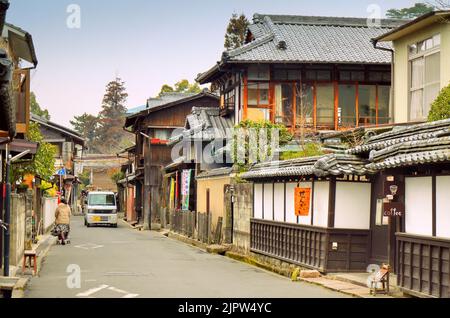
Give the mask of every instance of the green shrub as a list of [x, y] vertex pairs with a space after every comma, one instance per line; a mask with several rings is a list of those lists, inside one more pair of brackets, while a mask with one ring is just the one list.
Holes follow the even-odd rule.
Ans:
[[304, 147], [302, 151], [295, 152], [291, 151], [289, 152], [285, 152], [281, 154], [281, 160], [289, 160], [293, 159], [302, 158], [312, 157], [324, 155], [324, 153], [320, 145], [316, 143], [309, 143], [304, 146]]
[[[269, 121], [257, 121], [245, 120], [235, 127], [235, 131], [233, 147], [231, 154], [234, 163], [238, 165], [240, 172], [247, 171], [249, 166], [256, 162], [250, 162], [254, 159], [259, 163], [272, 156], [274, 149], [272, 149], [272, 131], [277, 130], [279, 134], [278, 146], [283, 146], [293, 140], [293, 135], [283, 124], [274, 124]], [[250, 130], [255, 131], [258, 137], [265, 129], [265, 134], [263, 133], [267, 139], [267, 145], [260, 145], [260, 141], [259, 139], [255, 142], [251, 142], [249, 135]], [[237, 138], [237, 133], [245, 133], [243, 140]], [[250, 157], [250, 153], [257, 154], [257, 158], [251, 158]], [[239, 162], [242, 158], [244, 162]]]
[[446, 119], [450, 118], [450, 85], [446, 86], [448, 87], [443, 88], [436, 100], [432, 103], [430, 112], [428, 117], [428, 121], [432, 122]]

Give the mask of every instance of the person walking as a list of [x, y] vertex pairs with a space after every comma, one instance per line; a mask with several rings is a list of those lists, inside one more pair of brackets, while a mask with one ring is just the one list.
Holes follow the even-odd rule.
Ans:
[[68, 239], [70, 232], [70, 228], [71, 210], [67, 203], [66, 198], [61, 198], [61, 202], [57, 208], [55, 214], [55, 232], [61, 244], [65, 245]]

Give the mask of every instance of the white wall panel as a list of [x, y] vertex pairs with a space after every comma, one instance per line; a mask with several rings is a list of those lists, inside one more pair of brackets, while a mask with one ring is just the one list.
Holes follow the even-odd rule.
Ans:
[[439, 237], [450, 238], [450, 176], [438, 176], [436, 180], [436, 235]]
[[315, 182], [314, 203], [314, 215], [313, 226], [326, 227], [328, 226], [328, 214], [329, 198], [329, 194], [330, 182]]
[[312, 212], [311, 210], [313, 197], [312, 190], [312, 182], [303, 182], [305, 183], [300, 183], [300, 188], [307, 188], [311, 189], [311, 195], [310, 208], [309, 215], [307, 216], [300, 216], [299, 219], [299, 224], [306, 225], [311, 225]]
[[371, 197], [371, 183], [341, 182], [337, 181], [336, 187], [335, 222], [335, 228], [346, 229], [357, 229], [366, 230], [370, 229], [370, 219]]
[[405, 183], [405, 202], [405, 218], [406, 232], [409, 234], [431, 236], [432, 234], [432, 177], [418, 177], [414, 178], [406, 178]]
[[255, 184], [254, 187], [254, 218], [257, 219], [263, 219], [262, 211], [263, 197], [263, 185], [261, 184]]
[[275, 215], [275, 221], [282, 222], [284, 222], [284, 183], [276, 183], [274, 189], [274, 193], [275, 193], [274, 197]]
[[291, 223], [297, 223], [297, 217], [295, 214], [295, 190], [297, 187], [297, 183], [287, 183], [286, 186], [286, 222]]
[[264, 207], [263, 216], [265, 220], [269, 220], [273, 221], [273, 186], [272, 182], [271, 184], [266, 183], [264, 186]]

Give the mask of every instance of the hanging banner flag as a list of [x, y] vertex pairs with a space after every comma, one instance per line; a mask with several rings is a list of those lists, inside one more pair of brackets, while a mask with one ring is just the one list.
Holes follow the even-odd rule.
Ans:
[[187, 211], [189, 210], [190, 192], [191, 174], [192, 170], [183, 170], [182, 175], [182, 187], [181, 191], [182, 197], [182, 209], [183, 211]]
[[296, 216], [309, 216], [310, 211], [311, 195], [311, 189], [309, 188], [296, 188], [295, 191], [295, 212]]
[[170, 189], [169, 204], [170, 208], [175, 209], [175, 181], [172, 177], [171, 179], [170, 184]]

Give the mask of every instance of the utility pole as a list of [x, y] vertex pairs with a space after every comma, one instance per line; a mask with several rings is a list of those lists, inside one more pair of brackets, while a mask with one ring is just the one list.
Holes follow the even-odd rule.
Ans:
[[6, 162], [5, 185], [5, 198], [4, 221], [6, 228], [4, 231], [4, 241], [3, 239], [4, 247], [4, 275], [2, 276], [9, 277], [10, 275], [9, 269], [10, 259], [9, 261], [10, 255], [10, 230], [9, 223], [10, 225], [11, 193], [10, 172], [11, 162], [11, 158], [9, 152], [9, 146], [7, 143], [5, 147], [6, 149]]
[[144, 140], [144, 187], [143, 208], [144, 226], [144, 230], [151, 230], [152, 206], [152, 196], [151, 198], [152, 191], [151, 182], [152, 178], [151, 145], [151, 137], [142, 132], [141, 131], [141, 135], [145, 137]]

